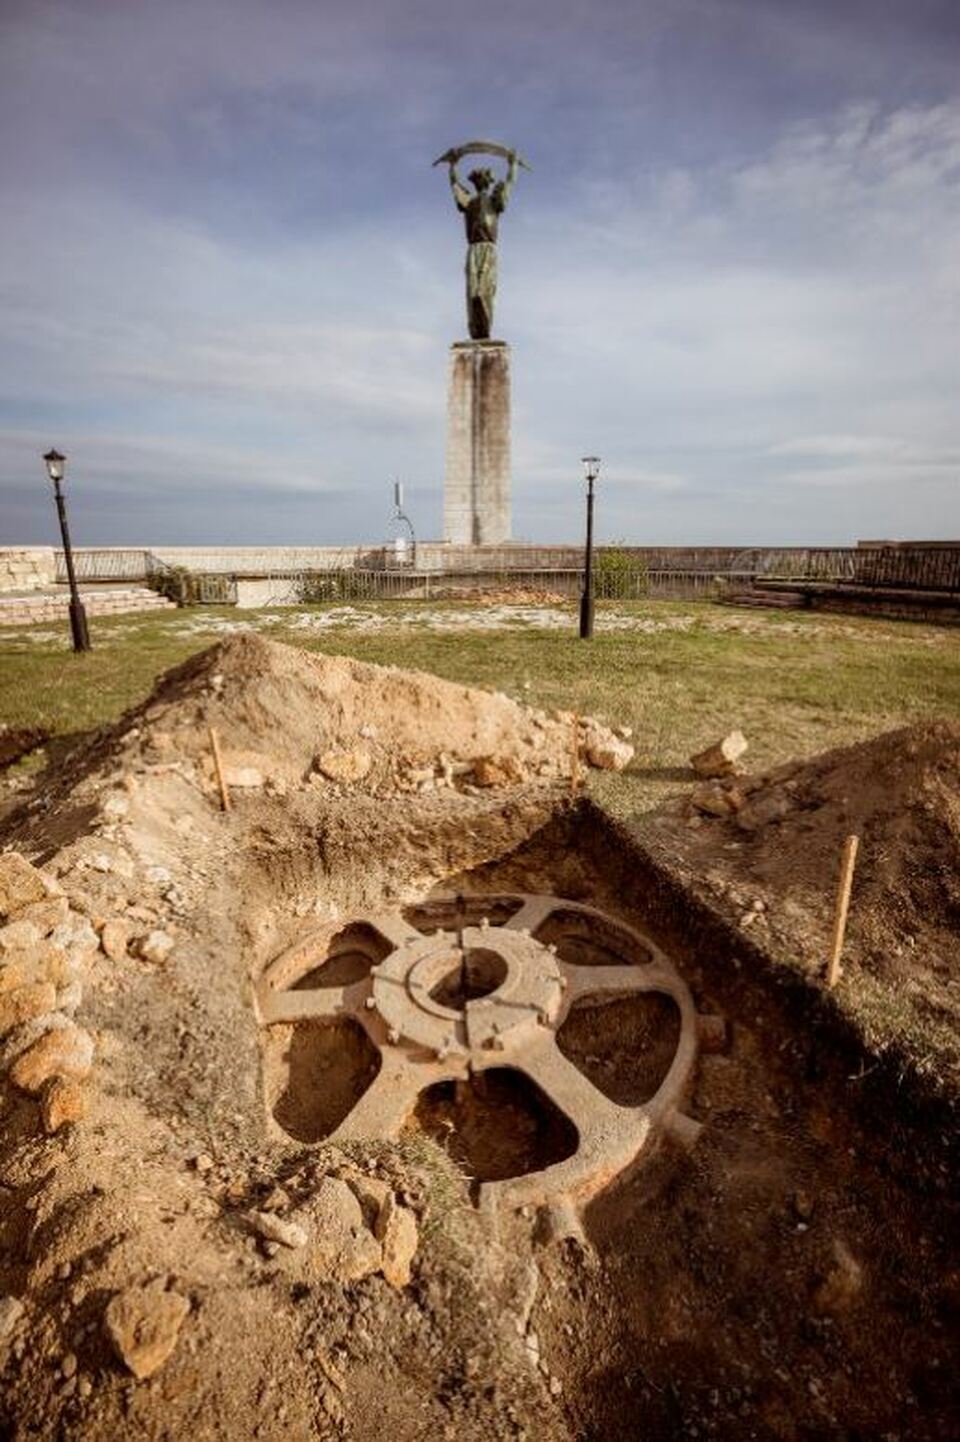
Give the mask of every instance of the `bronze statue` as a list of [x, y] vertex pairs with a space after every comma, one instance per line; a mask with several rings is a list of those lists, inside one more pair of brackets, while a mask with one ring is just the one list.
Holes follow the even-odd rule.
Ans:
[[[516, 152], [493, 142], [474, 141], [449, 150], [433, 164], [448, 163], [449, 179], [457, 209], [464, 215], [468, 247], [465, 270], [468, 330], [472, 340], [489, 339], [491, 335], [497, 280], [497, 244], [499, 217], [505, 209], [520, 166], [530, 169]], [[508, 160], [507, 176], [498, 182], [488, 167], [473, 169], [468, 178], [476, 192], [472, 195], [461, 183], [456, 168], [457, 162], [466, 154], [496, 154]]]

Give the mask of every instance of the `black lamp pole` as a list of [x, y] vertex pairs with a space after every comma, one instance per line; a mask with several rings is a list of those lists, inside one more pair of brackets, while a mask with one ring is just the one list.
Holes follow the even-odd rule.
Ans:
[[87, 651], [91, 649], [86, 617], [77, 586], [65, 506], [61, 485], [65, 470], [66, 458], [52, 449], [43, 457], [54, 489], [70, 590], [69, 612], [74, 652]]
[[592, 638], [594, 617], [593, 580], [592, 573], [593, 539], [594, 483], [599, 473], [601, 459], [591, 456], [583, 458], [587, 485], [587, 509], [584, 584], [580, 606], [580, 639]]

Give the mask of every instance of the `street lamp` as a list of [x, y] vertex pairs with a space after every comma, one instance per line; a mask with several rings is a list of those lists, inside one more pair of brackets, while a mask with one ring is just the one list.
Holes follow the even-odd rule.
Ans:
[[595, 456], [582, 457], [587, 485], [587, 511], [584, 583], [580, 606], [580, 639], [592, 638], [593, 631], [594, 609], [592, 572], [594, 484], [600, 472], [600, 458]]
[[54, 486], [57, 507], [71, 597], [69, 605], [69, 612], [74, 652], [91, 650], [86, 617], [77, 586], [64, 501], [60, 483], [64, 479], [66, 458], [52, 448], [43, 458], [46, 465], [49, 477]]

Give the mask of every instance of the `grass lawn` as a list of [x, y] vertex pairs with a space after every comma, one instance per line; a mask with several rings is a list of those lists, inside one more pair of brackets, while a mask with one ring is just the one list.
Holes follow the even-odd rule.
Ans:
[[744, 611], [696, 603], [653, 601], [600, 606], [598, 632], [590, 643], [578, 640], [573, 607], [522, 617], [504, 629], [470, 629], [471, 610], [462, 604], [395, 602], [268, 612], [208, 608], [91, 621], [94, 651], [78, 658], [70, 652], [66, 625], [7, 630], [0, 635], [0, 724], [41, 726], [63, 740], [112, 720], [147, 695], [157, 675], [217, 639], [217, 627], [241, 623], [261, 628], [274, 639], [378, 663], [423, 669], [457, 681], [500, 690], [535, 705], [598, 714], [613, 723], [633, 726], [637, 756], [630, 770], [621, 776], [592, 775], [592, 794], [618, 817], [646, 809], [683, 785], [671, 774], [692, 753], [735, 726], [743, 730], [751, 745], [746, 760], [754, 770], [931, 715], [960, 716], [960, 633], [946, 628], [820, 614]]

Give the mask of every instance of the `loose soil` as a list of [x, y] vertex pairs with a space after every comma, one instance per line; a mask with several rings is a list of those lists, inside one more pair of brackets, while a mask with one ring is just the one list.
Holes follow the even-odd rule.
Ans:
[[[145, 705], [45, 777], [0, 832], [0, 841], [40, 861], [97, 930], [114, 917], [129, 921], [133, 944], [119, 961], [96, 955], [79, 1015], [99, 1044], [88, 1120], [49, 1139], [39, 1133], [36, 1103], [7, 1088], [0, 1156], [0, 1289], [25, 1307], [0, 1345], [0, 1434], [16, 1438], [240, 1438], [460, 1439], [766, 1438], [954, 1438], [960, 1399], [949, 1346], [960, 1316], [956, 1214], [944, 1152], [956, 1129], [905, 1052], [886, 1070], [807, 970], [786, 973], [753, 923], [745, 933], [707, 886], [684, 882], [702, 834], [676, 815], [653, 828], [664, 854], [628, 835], [527, 762], [551, 747], [552, 729], [512, 702], [416, 676], [306, 657], [239, 636], [170, 674]], [[338, 1150], [320, 1140], [370, 1070], [362, 1044], [330, 1027], [316, 1048], [306, 1028], [257, 1028], [250, 989], [269, 961], [322, 925], [339, 937], [332, 963], [350, 977], [377, 959], [355, 916], [389, 906], [446, 927], [452, 910], [436, 893], [462, 894], [456, 915], [480, 916], [484, 893], [548, 892], [602, 908], [611, 926], [589, 937], [561, 925], [555, 943], [581, 965], [623, 959], [618, 919], [647, 932], [683, 972], [701, 1010], [729, 1018], [729, 1050], [701, 1058], [689, 1109], [705, 1128], [692, 1154], [665, 1149], [594, 1201], [585, 1218], [587, 1246], [546, 1240], [535, 1216], [484, 1217], [470, 1205], [472, 1180], [542, 1165], [572, 1142], [562, 1117], [509, 1071], [477, 1086], [426, 1094], [402, 1141]], [[399, 1289], [377, 1274], [347, 1285], [307, 1275], [296, 1251], [263, 1242], [250, 1217], [308, 1209], [323, 1179], [361, 1171], [415, 1212], [420, 1236], [412, 1283]], [[616, 1100], [654, 1089], [671, 1054], [671, 1008], [616, 1003], [573, 1013], [562, 1046]], [[103, 1325], [114, 1292], [158, 1277], [190, 1302], [176, 1349], [151, 1382], [138, 1382], [122, 1367]], [[513, 757], [519, 779], [467, 791], [462, 783], [408, 791], [410, 771], [447, 758]], [[207, 761], [209, 725], [263, 777], [222, 814]], [[316, 751], [365, 745], [372, 768], [359, 783], [313, 782]], [[909, 849], [930, 836], [916, 824], [883, 874], [891, 885], [914, 878]], [[175, 943], [166, 961], [146, 960], [137, 939], [161, 928]], [[918, 927], [923, 905], [947, 893], [920, 890], [910, 905]]]
[[874, 1049], [897, 1048], [950, 1093], [960, 1090], [960, 723], [943, 720], [902, 728], [857, 745], [834, 749], [803, 763], [791, 763], [759, 777], [732, 777], [722, 786], [741, 806], [726, 818], [706, 817], [682, 801], [638, 823], [637, 834], [680, 875], [696, 874], [714, 902], [742, 928], [807, 977], [822, 975], [828, 953], [842, 845], [850, 833], [860, 838], [839, 996]]

